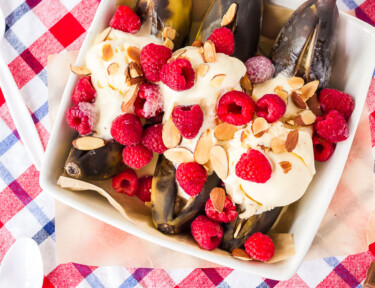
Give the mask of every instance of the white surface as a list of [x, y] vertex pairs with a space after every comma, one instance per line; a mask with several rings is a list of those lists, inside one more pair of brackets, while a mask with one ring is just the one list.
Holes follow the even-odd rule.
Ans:
[[20, 238], [13, 244], [4, 257], [0, 269], [0, 287], [27, 288], [41, 288], [43, 283], [43, 264], [41, 254], [38, 246], [35, 241], [29, 238]]
[[[203, 250], [198, 247], [188, 247], [181, 243], [173, 243], [169, 241], [170, 237], [161, 233], [151, 236], [135, 225], [125, 219], [102, 197], [92, 194], [85, 193], [81, 194], [62, 189], [56, 184], [57, 180], [61, 173], [75, 132], [70, 129], [65, 120], [65, 112], [71, 105], [70, 95], [78, 78], [73, 74], [68, 81], [47, 149], [40, 178], [40, 183], [43, 188], [60, 201], [72, 207], [118, 228], [160, 245], [235, 269], [237, 269], [272, 279], [283, 280], [290, 278], [297, 270], [308, 250], [331, 200], [343, 171], [364, 104], [375, 64], [375, 29], [369, 25], [347, 14], [340, 13], [339, 35], [337, 48], [330, 87], [342, 90], [350, 94], [355, 98], [356, 106], [348, 125], [350, 132], [349, 138], [344, 142], [338, 144], [335, 153], [329, 161], [321, 165], [317, 165], [317, 173], [314, 178], [306, 193], [298, 203], [297, 213], [289, 232], [294, 234], [296, 253], [292, 258], [278, 263], [270, 264], [255, 262], [244, 262], [229, 256], [222, 256]], [[95, 35], [105, 28], [115, 10], [115, 0], [102, 1], [86, 38], [83, 44], [76, 65], [83, 65], [84, 56]], [[304, 1], [276, 0], [272, 2], [293, 8], [298, 6]]]

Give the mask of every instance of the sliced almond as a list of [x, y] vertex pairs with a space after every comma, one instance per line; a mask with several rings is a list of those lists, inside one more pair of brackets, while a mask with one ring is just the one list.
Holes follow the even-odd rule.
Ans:
[[107, 71], [108, 75], [113, 75], [117, 73], [120, 67], [118, 63], [114, 62], [115, 63], [111, 63], [107, 68]]
[[292, 152], [294, 150], [298, 143], [299, 137], [299, 131], [296, 129], [289, 132], [287, 138], [285, 142], [285, 148], [288, 152]]
[[196, 162], [203, 165], [204, 164], [210, 160], [210, 151], [214, 143], [212, 137], [210, 129], [208, 129], [202, 133], [196, 145], [194, 153], [194, 158]]
[[181, 147], [177, 147], [175, 148], [169, 149], [164, 152], [164, 156], [169, 160], [174, 163], [180, 164], [181, 163], [193, 162], [194, 161], [194, 157], [192, 152], [189, 150], [185, 148]]
[[273, 138], [272, 138], [270, 142], [270, 148], [272, 149], [273, 153], [278, 154], [285, 152], [286, 152], [285, 143], [286, 142], [282, 139], [277, 137]]
[[178, 58], [182, 55], [188, 50], [185, 49], [181, 49], [177, 50], [174, 54], [173, 52], [173, 57], [177, 59]]
[[288, 82], [289, 86], [293, 89], [298, 89], [302, 87], [305, 83], [304, 79], [300, 77], [292, 77], [290, 78], [289, 78], [287, 82]]
[[248, 254], [247, 254], [245, 250], [238, 248], [234, 248], [232, 251], [232, 256], [238, 259], [246, 261], [250, 261], [252, 260]]
[[138, 84], [134, 85], [133, 84], [127, 92], [126, 92], [125, 96], [121, 105], [121, 110], [123, 113], [127, 113], [131, 111], [133, 105], [137, 97], [139, 90], [140, 85]]
[[112, 27], [108, 27], [102, 31], [95, 40], [94, 44], [97, 44], [102, 42], [106, 40], [110, 33], [112, 29]]
[[223, 211], [225, 203], [226, 196], [225, 191], [223, 188], [221, 188], [215, 187], [217, 188], [213, 188], [210, 193], [210, 198], [215, 209], [220, 213]]
[[144, 74], [142, 68], [140, 64], [135, 62], [131, 62], [130, 64], [129, 62], [129, 70], [130, 76], [131, 78], [135, 78], [144, 76]]
[[262, 134], [268, 129], [269, 125], [265, 118], [261, 118], [263, 117], [258, 117], [253, 121], [252, 128], [253, 132], [255, 136], [259, 136], [260, 137], [262, 135], [258, 135], [262, 133]]
[[306, 102], [310, 110], [317, 116], [322, 116], [323, 114], [320, 104], [319, 100], [318, 99], [317, 93], [314, 94], [314, 95], [307, 100], [307, 102]]
[[203, 47], [203, 42], [199, 40], [197, 40], [193, 42], [192, 46], [195, 47], [199, 47], [197, 48]]
[[174, 44], [172, 40], [168, 38], [166, 38], [163, 43], [164, 46], [172, 50], [174, 49]]
[[226, 74], [217, 74], [219, 75], [216, 75], [211, 79], [210, 84], [212, 87], [218, 88], [221, 85], [224, 80], [226, 76]]
[[198, 66], [196, 70], [197, 75], [201, 76], [199, 77], [204, 77], [207, 73], [209, 68], [208, 65], [204, 64], [202, 64]]
[[176, 30], [170, 27], [165, 27], [162, 33], [162, 37], [165, 39], [168, 38], [172, 40], [174, 40], [176, 36]]
[[206, 63], [212, 63], [216, 61], [216, 51], [214, 43], [210, 40], [207, 40], [204, 44], [203, 48], [204, 50], [203, 54], [203, 58]]
[[180, 142], [181, 140], [181, 135], [179, 131], [175, 125], [174, 124], [172, 118], [170, 118], [164, 123], [162, 131], [162, 137], [164, 145], [168, 148], [173, 148], [177, 146]]
[[317, 89], [319, 85], [319, 81], [317, 80], [310, 82], [303, 86], [300, 90], [302, 93], [301, 97], [303, 100], [305, 102], [314, 95], [317, 90]]
[[105, 61], [110, 61], [113, 57], [113, 51], [112, 46], [108, 43], [107, 43], [103, 45], [102, 50], [102, 59]]
[[280, 167], [282, 168], [284, 173], [287, 174], [292, 168], [292, 164], [288, 161], [283, 161], [279, 163]]
[[315, 124], [316, 116], [311, 110], [310, 110], [302, 110], [293, 120], [294, 124], [291, 125], [305, 126], [312, 125], [314, 122]]
[[141, 50], [138, 48], [134, 46], [130, 46], [127, 50], [127, 53], [130, 59], [133, 61], [137, 63], [140, 63], [140, 56]]
[[245, 143], [244, 142], [247, 138], [248, 137], [248, 133], [245, 129], [244, 131], [242, 131], [240, 139], [241, 143]]
[[105, 146], [105, 141], [101, 138], [90, 136], [83, 136], [85, 137], [80, 137], [75, 139], [72, 143], [73, 146], [77, 149], [87, 151], [97, 149], [102, 147]]
[[286, 103], [288, 100], [288, 96], [289, 96], [287, 91], [286, 91], [281, 88], [277, 88], [279, 87], [281, 86], [279, 86], [275, 88], [274, 93], [284, 100]]
[[303, 100], [300, 94], [296, 91], [292, 91], [291, 96], [292, 99], [294, 103], [298, 108], [302, 109], [306, 109], [307, 107], [306, 103]]
[[79, 76], [87, 76], [91, 74], [91, 72], [88, 68], [84, 67], [75, 66], [71, 64], [70, 67], [71, 71], [75, 74]]
[[247, 73], [245, 73], [245, 74], [241, 79], [240, 83], [242, 88], [245, 90], [251, 91], [252, 90], [252, 86], [251, 82], [248, 77]]
[[224, 141], [228, 141], [232, 139], [236, 131], [237, 133], [238, 129], [235, 125], [234, 125], [224, 122], [215, 127], [214, 136], [219, 140]]
[[225, 14], [224, 15], [221, 22], [221, 27], [226, 26], [232, 23], [234, 20], [236, 16], [237, 10], [237, 4], [233, 3], [234, 4], [231, 4], [229, 8]]
[[213, 167], [213, 169], [221, 180], [225, 180], [227, 178], [229, 165], [227, 155], [225, 150], [222, 146], [218, 145], [216, 145], [211, 148], [210, 153], [210, 160]]

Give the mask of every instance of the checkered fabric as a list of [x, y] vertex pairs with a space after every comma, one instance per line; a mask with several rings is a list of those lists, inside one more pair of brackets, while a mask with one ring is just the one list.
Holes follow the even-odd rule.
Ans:
[[[43, 287], [198, 287], [325, 287], [361, 287], [368, 267], [375, 257], [368, 252], [342, 257], [333, 257], [312, 261], [305, 261], [297, 273], [289, 281], [281, 282], [265, 279], [227, 268], [195, 269], [162, 269], [110, 267], [94, 267], [71, 263], [57, 266], [56, 259], [55, 225], [54, 218], [54, 201], [47, 193], [42, 191], [38, 183], [39, 174], [32, 164], [15, 128], [0, 90], [0, 262], [11, 245], [20, 237], [30, 237], [37, 242], [43, 255], [45, 280]], [[1, 44], [0, 50], [14, 77], [23, 97], [27, 104], [44, 146], [48, 142], [50, 126], [48, 114], [46, 64], [48, 55], [58, 53], [64, 50], [75, 50], [79, 48], [98, 6], [98, 0], [1, 0], [0, 7], [6, 17], [6, 28], [5, 39]], [[339, 9], [354, 10], [357, 17], [375, 26], [375, 0], [338, 0]], [[373, 146], [375, 146], [375, 72], [368, 96], [368, 103], [371, 113], [370, 120], [372, 131]]]

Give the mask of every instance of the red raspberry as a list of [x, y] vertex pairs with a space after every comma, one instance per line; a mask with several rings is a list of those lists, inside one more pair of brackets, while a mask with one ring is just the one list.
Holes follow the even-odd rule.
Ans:
[[275, 94], [266, 94], [257, 101], [256, 114], [258, 117], [262, 117], [266, 119], [268, 123], [272, 123], [277, 121], [278, 120], [285, 114], [286, 110], [286, 105], [283, 99], [277, 95]]
[[143, 132], [142, 124], [140, 120], [136, 115], [132, 114], [123, 114], [114, 119], [112, 123], [111, 130], [111, 134], [114, 139], [119, 143], [123, 145], [132, 145], [140, 142], [142, 137], [142, 130]]
[[72, 95], [72, 101], [76, 104], [80, 103], [81, 102], [88, 102], [92, 103], [95, 101], [96, 91], [93, 87], [91, 83], [91, 77], [87, 76], [80, 78], [79, 80], [76, 85], [76, 86]]
[[68, 123], [71, 128], [77, 131], [81, 135], [85, 135], [91, 133], [95, 125], [97, 120], [97, 116], [96, 111], [94, 104], [86, 102], [81, 102], [77, 105], [72, 107], [67, 111], [66, 118]]
[[168, 59], [172, 57], [172, 50], [162, 45], [158, 45], [151, 43], [143, 48], [140, 55], [140, 59], [142, 68], [146, 78], [152, 82], [156, 82], [160, 81], [160, 71], [163, 65], [167, 63]]
[[234, 53], [235, 47], [234, 36], [231, 30], [225, 27], [220, 27], [222, 28], [215, 29], [209, 37], [208, 40], [211, 40], [215, 45], [216, 52], [221, 53], [223, 53], [227, 55], [231, 55]]
[[164, 116], [164, 112], [161, 112], [161, 113], [154, 117], [152, 117], [148, 119], [151, 123], [156, 124], [161, 124]]
[[316, 161], [318, 161], [322, 162], [326, 161], [331, 157], [335, 150], [335, 144], [332, 143], [316, 135], [314, 135], [312, 139], [314, 151], [314, 157]]
[[130, 196], [134, 196], [138, 191], [139, 185], [137, 176], [133, 169], [128, 168], [128, 169], [112, 178], [112, 186], [118, 193], [122, 193], [127, 195]]
[[223, 230], [220, 224], [216, 222], [211, 221], [207, 216], [200, 215], [192, 222], [191, 227], [191, 232], [195, 240], [202, 249], [208, 250], [212, 250], [218, 247], [222, 241], [223, 235]]
[[148, 149], [141, 144], [136, 144], [134, 145], [126, 146], [123, 151], [122, 154], [123, 158], [123, 162], [127, 165], [135, 169], [139, 169], [147, 165], [151, 160], [153, 156], [153, 152]]
[[335, 143], [346, 140], [349, 136], [349, 130], [346, 122], [343, 116], [339, 112], [335, 110], [331, 110], [326, 114], [321, 117], [317, 117], [315, 124], [315, 129], [318, 135], [332, 143]]
[[255, 110], [255, 103], [250, 96], [245, 93], [238, 91], [230, 91], [225, 94], [221, 97], [219, 101], [217, 114], [218, 114], [219, 119], [230, 124], [238, 126], [243, 125], [248, 123], [252, 120]]
[[173, 90], [177, 91], [181, 91], [190, 89], [194, 84], [195, 76], [195, 72], [192, 67], [190, 62], [186, 59], [182, 58], [179, 58], [175, 60], [168, 63], [163, 66], [160, 72], [160, 80], [166, 85]]
[[268, 181], [271, 177], [272, 169], [270, 164], [268, 160], [260, 151], [253, 149], [248, 149], [247, 153], [243, 153], [240, 158], [240, 159], [236, 165], [235, 170], [237, 176], [242, 179], [257, 183], [264, 183]]
[[187, 163], [183, 163], [178, 166], [176, 172], [176, 179], [183, 190], [189, 195], [193, 197], [199, 194], [203, 188], [207, 179], [207, 172], [205, 168], [201, 165], [195, 162], [189, 162]]
[[262, 232], [257, 232], [250, 236], [246, 241], [244, 245], [245, 246], [245, 250], [249, 255], [252, 259], [254, 259], [262, 261], [267, 261], [271, 259], [273, 257], [275, 249], [272, 239], [268, 236], [261, 233]]
[[164, 153], [167, 149], [167, 148], [164, 144], [162, 137], [162, 133], [163, 125], [159, 124], [157, 125], [150, 126], [143, 132], [143, 136], [141, 142], [144, 146], [150, 150], [159, 154], [160, 154]]
[[202, 110], [198, 104], [190, 106], [176, 106], [172, 113], [172, 118], [175, 125], [181, 134], [184, 138], [191, 139], [195, 138], [199, 131], [202, 125], [204, 116]]
[[137, 33], [141, 26], [141, 22], [138, 16], [130, 7], [126, 6], [119, 6], [111, 20], [109, 25], [113, 28], [126, 32], [134, 34]]
[[345, 93], [338, 90], [326, 88], [321, 91], [319, 95], [319, 100], [322, 108], [324, 112], [328, 112], [332, 110], [336, 110], [347, 120], [349, 119], [354, 109], [355, 105], [354, 101], [351, 96]]
[[139, 181], [139, 187], [138, 191], [137, 196], [141, 201], [146, 202], [150, 202], [151, 200], [151, 189], [153, 176], [143, 176]]
[[247, 75], [251, 83], [256, 84], [258, 83], [262, 83], [266, 81], [272, 77], [274, 73], [274, 67], [272, 63], [267, 57], [261, 56], [254, 56], [256, 57], [249, 58], [245, 63], [245, 65], [247, 69]]
[[138, 95], [134, 103], [134, 110], [137, 116], [149, 119], [158, 115], [163, 111], [163, 105], [164, 107], [163, 98], [159, 86], [154, 84], [148, 83], [142, 83], [139, 90]]
[[227, 223], [231, 222], [237, 217], [236, 206], [228, 197], [226, 197], [223, 211], [220, 213], [215, 209], [211, 200], [210, 198], [206, 203], [205, 208], [206, 214], [210, 219], [214, 221]]
[[369, 244], [368, 248], [370, 252], [374, 257], [375, 255], [375, 242], [372, 242], [374, 243]]

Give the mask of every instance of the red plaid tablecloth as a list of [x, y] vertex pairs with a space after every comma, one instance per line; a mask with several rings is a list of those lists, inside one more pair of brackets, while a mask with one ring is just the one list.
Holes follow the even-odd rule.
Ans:
[[[375, 258], [368, 252], [342, 257], [334, 257], [304, 262], [299, 270], [289, 281], [281, 282], [266, 279], [227, 268], [193, 269], [163, 269], [112, 267], [93, 267], [71, 263], [57, 266], [54, 215], [54, 202], [50, 195], [41, 190], [38, 182], [39, 174], [31, 163], [12, 121], [6, 104], [0, 90], [0, 263], [9, 248], [18, 237], [30, 237], [37, 242], [43, 255], [45, 279], [43, 287], [221, 287], [361, 287], [368, 267]], [[48, 55], [58, 53], [65, 50], [78, 50], [98, 6], [98, 0], [1, 0], [0, 7], [6, 16], [6, 29], [5, 38], [0, 47], [1, 54], [8, 65], [29, 108], [44, 146], [48, 142], [50, 127], [48, 114], [46, 65]], [[343, 10], [354, 10], [357, 17], [375, 26], [375, 0], [338, 0], [338, 7]], [[375, 73], [368, 96], [368, 105], [371, 113], [370, 120], [373, 143], [375, 147]]]

